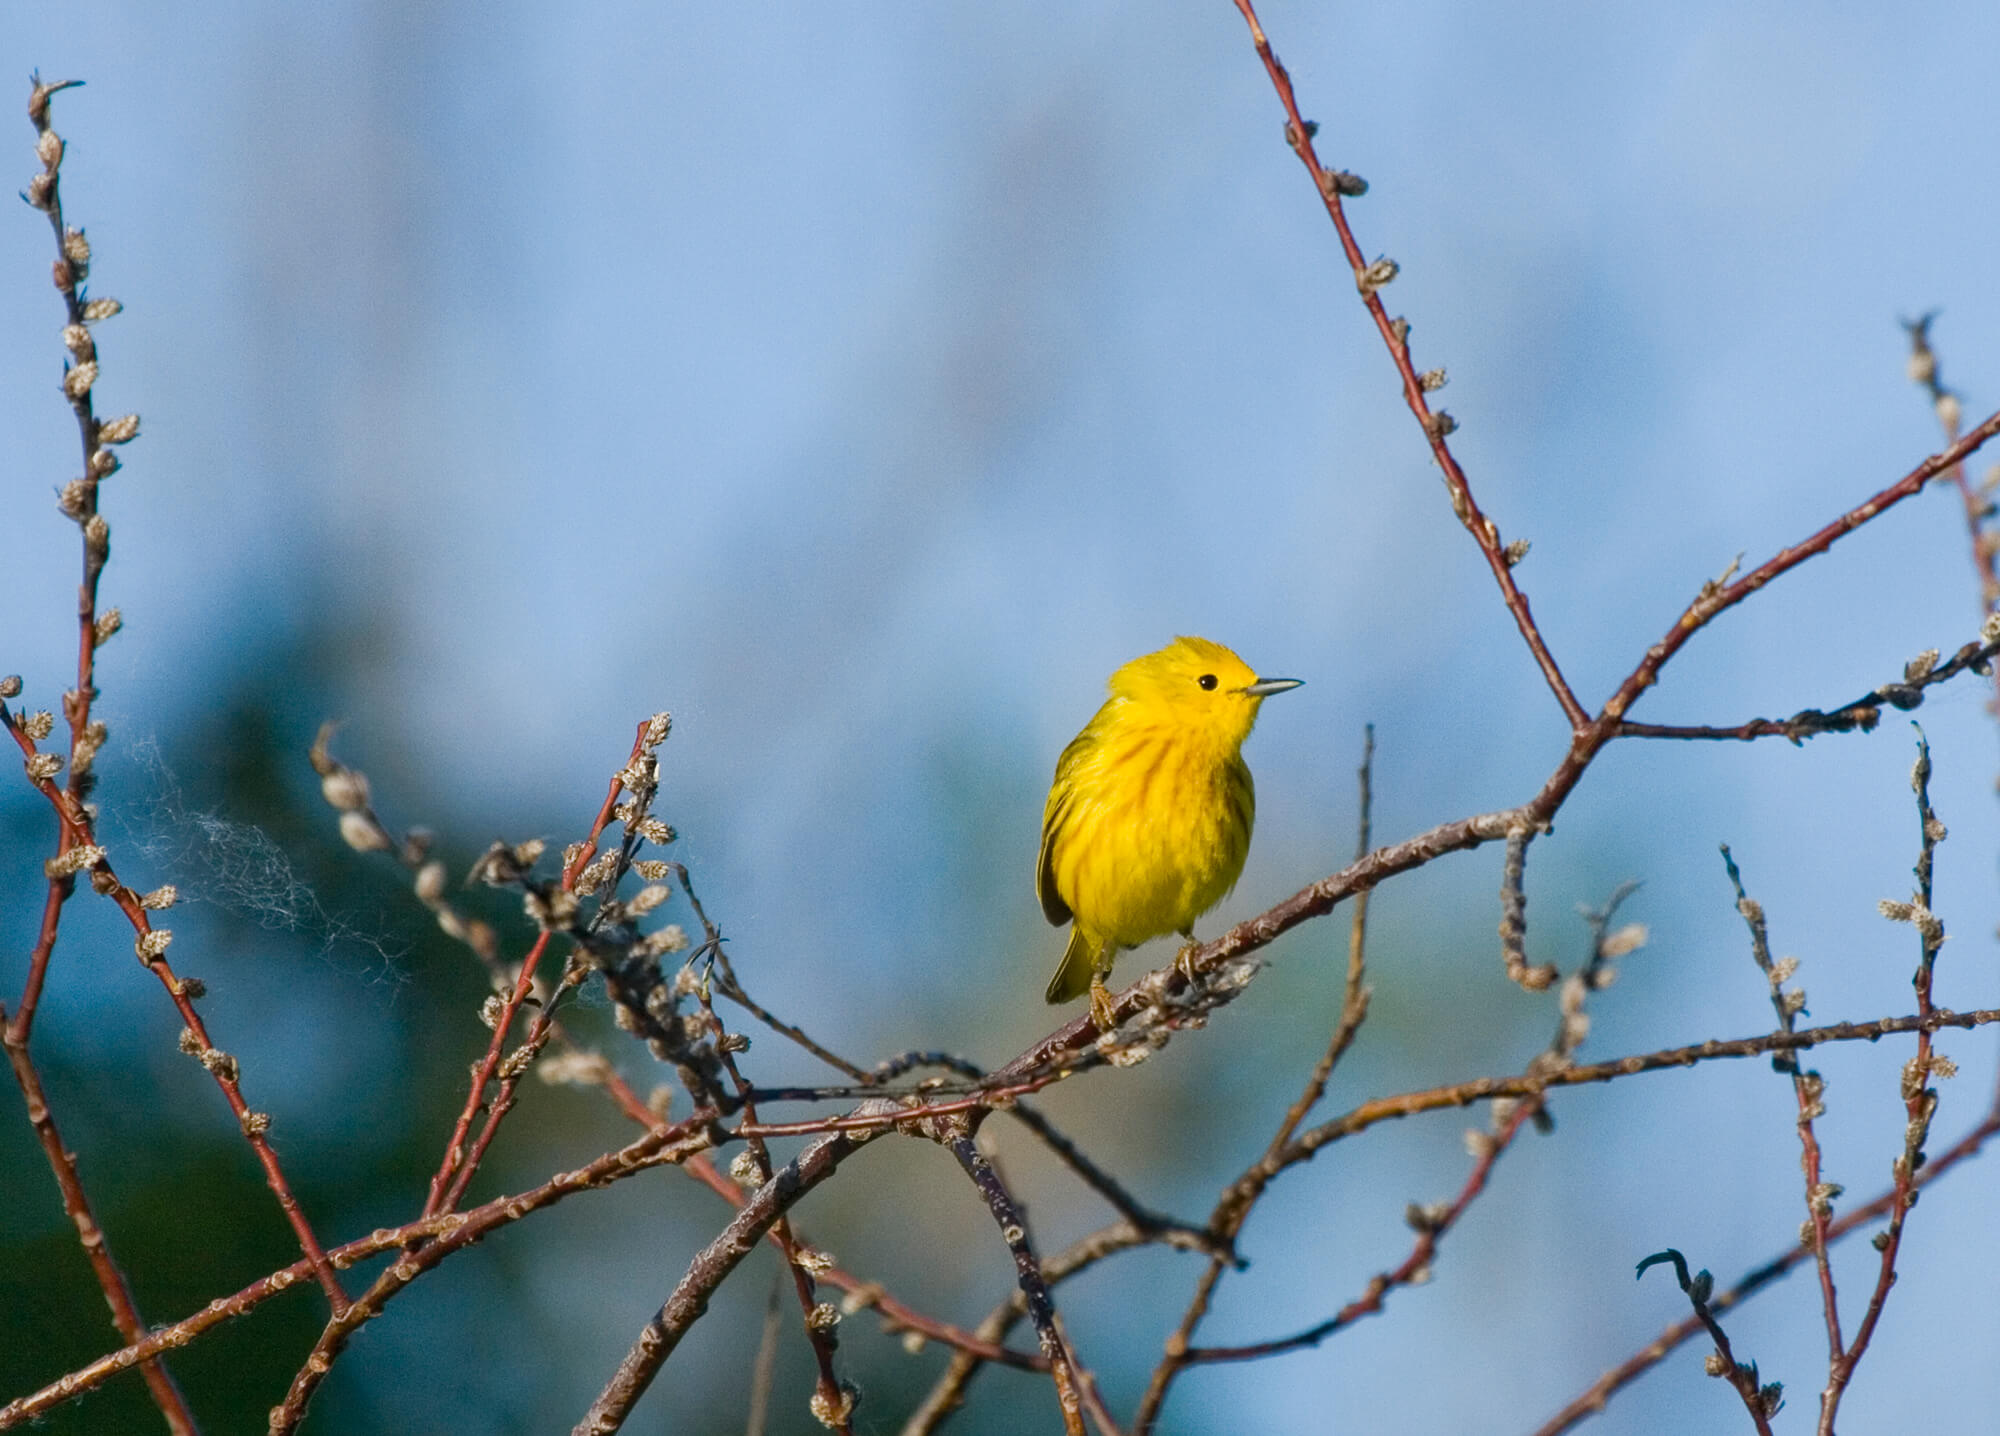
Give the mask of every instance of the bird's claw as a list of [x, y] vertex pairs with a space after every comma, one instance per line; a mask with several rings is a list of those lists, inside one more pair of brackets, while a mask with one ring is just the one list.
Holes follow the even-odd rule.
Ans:
[[1107, 1033], [1118, 1026], [1118, 1018], [1115, 1006], [1101, 973], [1094, 976], [1090, 990], [1091, 1018], [1099, 1033]]
[[1174, 965], [1189, 987], [1199, 987], [1201, 978], [1193, 965], [1193, 957], [1200, 947], [1199, 943], [1190, 938], [1177, 952]]

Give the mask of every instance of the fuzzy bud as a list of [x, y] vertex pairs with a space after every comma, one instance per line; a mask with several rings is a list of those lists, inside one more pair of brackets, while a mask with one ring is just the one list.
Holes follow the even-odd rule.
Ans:
[[626, 905], [629, 911], [636, 915], [643, 915], [650, 912], [670, 899], [672, 894], [670, 888], [664, 884], [655, 883], [644, 888], [632, 897]]
[[1363, 295], [1369, 295], [1394, 280], [1399, 273], [1399, 266], [1393, 259], [1381, 257], [1366, 266], [1357, 274], [1357, 286]]
[[79, 360], [91, 359], [96, 355], [94, 341], [88, 329], [83, 324], [71, 324], [64, 327], [61, 336], [65, 347], [73, 357]]
[[139, 935], [135, 942], [135, 951], [142, 961], [151, 962], [164, 954], [172, 942], [172, 930], [163, 928], [153, 928]]
[[342, 838], [356, 852], [386, 851], [393, 846], [387, 834], [363, 813], [356, 811], [342, 812], [339, 822], [339, 831]]
[[26, 194], [27, 201], [33, 208], [47, 211], [51, 206], [57, 183], [55, 173], [48, 171], [43, 171], [31, 177]]
[[177, 888], [171, 884], [167, 884], [142, 895], [139, 900], [141, 908], [151, 911], [159, 911], [171, 908], [178, 900]]
[[841, 1381], [837, 1396], [816, 1389], [809, 1403], [813, 1416], [828, 1429], [841, 1429], [851, 1424], [852, 1414], [860, 1398], [859, 1388], [849, 1381]]
[[30, 779], [39, 784], [53, 779], [61, 772], [62, 760], [58, 755], [51, 753], [36, 753], [25, 760], [24, 767]]
[[87, 267], [91, 261], [92, 253], [91, 246], [82, 230], [71, 228], [65, 231], [62, 242], [63, 256], [79, 271]]
[[19, 720], [19, 727], [34, 741], [39, 742], [47, 738], [53, 730], [55, 720], [52, 713], [46, 710], [39, 710], [33, 713], [25, 715]]
[[138, 414], [128, 414], [100, 424], [98, 436], [100, 443], [116, 445], [127, 443], [138, 436], [140, 425]]
[[64, 391], [69, 398], [79, 400], [88, 395], [98, 378], [99, 367], [95, 360], [78, 362], [65, 373], [63, 384]]
[[23, 690], [23, 681], [18, 674], [11, 674], [0, 677], [0, 699], [10, 699], [18, 697]]
[[1631, 923], [1611, 933], [1603, 939], [1600, 949], [1602, 957], [1608, 960], [1624, 957], [1644, 946], [1649, 939], [1649, 932], [1645, 924]]
[[447, 881], [445, 868], [441, 862], [434, 860], [424, 864], [417, 874], [414, 885], [417, 898], [428, 906], [435, 905], [441, 900]]
[[269, 1130], [272, 1120], [269, 1114], [252, 1111], [246, 1111], [241, 1120], [242, 1128], [246, 1136], [261, 1136]]
[[337, 767], [323, 776], [321, 793], [328, 804], [340, 812], [352, 812], [366, 807], [370, 800], [369, 784], [364, 774], [344, 767]]

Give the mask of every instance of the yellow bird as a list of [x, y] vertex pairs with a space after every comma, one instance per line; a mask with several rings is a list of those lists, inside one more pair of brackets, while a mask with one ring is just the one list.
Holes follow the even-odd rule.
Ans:
[[1302, 685], [1298, 679], [1261, 679], [1232, 650], [1206, 639], [1180, 636], [1165, 648], [1126, 663], [1108, 679], [1109, 699], [1062, 753], [1045, 806], [1036, 881], [1038, 898], [1051, 925], [1074, 921], [1069, 944], [1045, 995], [1051, 1005], [1090, 993], [1093, 1019], [1106, 1031], [1115, 1022], [1105, 979], [1120, 951], [1174, 931], [1192, 940], [1192, 924], [1232, 890], [1246, 862], [1254, 820], [1254, 785], [1240, 753], [1264, 698]]

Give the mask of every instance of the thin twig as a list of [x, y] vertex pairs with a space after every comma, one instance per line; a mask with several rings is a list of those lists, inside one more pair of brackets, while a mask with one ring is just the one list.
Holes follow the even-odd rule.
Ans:
[[[1896, 1275], [1896, 1263], [1907, 1216], [1915, 1200], [1915, 1178], [1927, 1160], [1924, 1148], [1940, 1094], [1930, 1083], [1932, 1075], [1950, 1076], [1956, 1069], [1948, 1060], [1933, 1054], [1931, 1032], [1919, 1032], [1915, 1052], [1901, 1070], [1901, 1092], [1906, 1112], [1903, 1149], [1892, 1166], [1894, 1182], [1887, 1228], [1880, 1238], [1877, 1277], [1862, 1321], [1851, 1344], [1830, 1362], [1828, 1383], [1822, 1395], [1819, 1436], [1832, 1436], [1838, 1408], [1854, 1369], [1869, 1346]], [[1927, 740], [1918, 729], [1918, 754], [1911, 777], [1919, 820], [1919, 855], [1914, 870], [1918, 885], [1912, 903], [1883, 903], [1883, 913], [1912, 922], [1919, 936], [1919, 955], [1913, 981], [1920, 1016], [1934, 1011], [1932, 984], [1934, 963], [1946, 937], [1944, 926], [1932, 909], [1934, 850], [1946, 834], [1929, 801], [1931, 762]]]
[[1383, 339], [1401, 379], [1405, 401], [1419, 423], [1447, 484], [1454, 513], [1473, 537], [1487, 561], [1504, 602], [1573, 731], [1582, 731], [1591, 719], [1564, 678], [1533, 617], [1527, 599], [1513, 578], [1512, 567], [1524, 551], [1502, 544], [1496, 524], [1482, 512], [1446, 439], [1456, 426], [1445, 412], [1432, 410], [1426, 397], [1433, 375], [1442, 384], [1442, 370], [1420, 377], [1410, 355], [1407, 320], [1390, 318], [1379, 291], [1397, 272], [1393, 261], [1368, 262], [1353, 234], [1342, 202], [1343, 193], [1358, 194], [1366, 187], [1353, 176], [1323, 169], [1312, 143], [1317, 127], [1302, 117], [1289, 75], [1271, 47], [1250, 0], [1235, 0], [1287, 117], [1285, 137], [1306, 168], [1336, 230], [1362, 300]]
[[1419, 1234], [1403, 1263], [1372, 1278], [1362, 1294], [1330, 1318], [1294, 1334], [1249, 1345], [1222, 1347], [1191, 1347], [1184, 1355], [1187, 1364], [1252, 1360], [1314, 1346], [1363, 1317], [1379, 1313], [1391, 1291], [1426, 1279], [1439, 1242], [1483, 1191], [1497, 1161], [1538, 1108], [1534, 1102], [1523, 1102], [1513, 1110], [1496, 1133], [1479, 1133], [1478, 1154], [1463, 1186], [1453, 1200], [1441, 1208], [1410, 1208], [1408, 1218]]
[[1760, 1436], [1772, 1436], [1770, 1420], [1782, 1403], [1782, 1383], [1761, 1384], [1756, 1363], [1741, 1363], [1736, 1359], [1727, 1336], [1709, 1304], [1713, 1282], [1706, 1269], [1691, 1277], [1683, 1254], [1671, 1248], [1644, 1258], [1638, 1265], [1637, 1275], [1641, 1277], [1654, 1264], [1670, 1263], [1682, 1292], [1688, 1296], [1696, 1319], [1714, 1341], [1715, 1351], [1708, 1368], [1710, 1374], [1725, 1377], [1736, 1391]]
[[749, 1404], [744, 1436], [764, 1436], [774, 1382], [779, 1339], [782, 1328], [782, 1300], [783, 1274], [778, 1274], [773, 1280], [767, 1302], [759, 1345], [753, 1365], [749, 1391]]
[[[1604, 1408], [1610, 1398], [1704, 1328], [1693, 1317], [1670, 1326], [1638, 1352], [1607, 1372], [1536, 1431], [1533, 1436], [1561, 1436]], [[1755, 1268], [1710, 1303], [1712, 1312], [1724, 1313], [1781, 1279], [1813, 1254], [1794, 1238], [1774, 1257]], [[1923, 1189], [1978, 1153], [2000, 1130], [2000, 1099], [1996, 1101], [1981, 1123], [1932, 1160], [1917, 1174], [1916, 1187]], [[1837, 1242], [1888, 1212], [1898, 1197], [1893, 1186], [1868, 1203], [1846, 1211], [1828, 1227], [1828, 1242]]]
[[[1814, 1122], [1824, 1111], [1824, 1080], [1818, 1071], [1801, 1069], [1794, 1055], [1774, 1060], [1774, 1068], [1790, 1073], [1797, 1108], [1796, 1129], [1799, 1140], [1807, 1217], [1799, 1237], [1814, 1255], [1831, 1369], [1839, 1365], [1844, 1351], [1837, 1292], [1828, 1245], [1828, 1231], [1833, 1218], [1832, 1201], [1838, 1189], [1822, 1180], [1822, 1153]], [[1753, 959], [1765, 975], [1781, 1030], [1792, 1031], [1805, 1004], [1804, 989], [1784, 987], [1793, 969], [1774, 962], [1769, 951], [1767, 918], [1761, 904], [1747, 894], [1739, 869], [1726, 844], [1721, 853], [1737, 898], [1737, 909], [1749, 928]]]
[[[829, 1306], [822, 1312], [817, 1301], [812, 1271], [803, 1256], [786, 1217], [781, 1214], [769, 1226], [789, 1270], [800, 1307], [803, 1328], [818, 1368], [817, 1383], [810, 1407], [823, 1426], [843, 1436], [852, 1436], [852, 1413], [858, 1399], [858, 1389], [840, 1381], [834, 1364], [836, 1308]], [[745, 1121], [755, 1122], [756, 1112], [748, 1095], [751, 1086], [743, 1077], [734, 1058], [735, 1044], [716, 1014], [705, 983], [699, 991], [700, 1004], [722, 1064], [736, 1090]], [[759, 1187], [773, 1180], [773, 1168], [768, 1150], [761, 1139], [752, 1137], [745, 1145]]]
[[1797, 746], [1809, 738], [1826, 733], [1875, 730], [1885, 707], [1909, 712], [1923, 705], [1927, 689], [1967, 671], [1989, 675], [1995, 657], [2000, 655], [2000, 638], [1965, 644], [1948, 660], [1908, 666], [1902, 680], [1882, 685], [1831, 710], [1807, 709], [1781, 720], [1755, 718], [1733, 726], [1671, 725], [1625, 722], [1619, 725], [1616, 737], [1691, 740], [1752, 740], [1764, 737], [1783, 737]]
[[1079, 1364], [1057, 1327], [1053, 1300], [1028, 1236], [1025, 1219], [990, 1162], [977, 1148], [976, 1138], [967, 1133], [950, 1140], [950, 1150], [982, 1195], [1009, 1251], [1030, 1320], [1035, 1328], [1041, 1352], [1050, 1362], [1066, 1436], [1084, 1436], [1082, 1408], [1078, 1387]]

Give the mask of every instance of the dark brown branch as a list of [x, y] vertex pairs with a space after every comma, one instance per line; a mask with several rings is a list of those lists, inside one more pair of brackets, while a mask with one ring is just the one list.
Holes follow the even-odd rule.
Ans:
[[1030, 1241], [1024, 1218], [992, 1165], [978, 1149], [975, 1138], [968, 1134], [956, 1137], [947, 1145], [982, 1195], [1010, 1253], [1028, 1316], [1035, 1328], [1041, 1353], [1050, 1362], [1066, 1436], [1085, 1436], [1079, 1387], [1080, 1366], [1058, 1329], [1053, 1300]]
[[[1851, 1345], [1832, 1354], [1827, 1385], [1822, 1393], [1819, 1436], [1832, 1436], [1839, 1405], [1854, 1369], [1869, 1346], [1896, 1275], [1896, 1263], [1908, 1214], [1915, 1201], [1915, 1179], [1926, 1160], [1925, 1147], [1939, 1094], [1929, 1081], [1938, 1067], [1947, 1075], [1954, 1069], [1932, 1053], [1932, 1033], [1919, 1032], [1915, 1052], [1902, 1069], [1901, 1091], [1906, 1113], [1903, 1150], [1892, 1165], [1894, 1179], [1888, 1225], [1880, 1240], [1877, 1277], [1864, 1316]], [[1946, 831], [1930, 805], [1929, 790], [1931, 764], [1928, 743], [1919, 728], [1918, 754], [1912, 775], [1919, 825], [1919, 855], [1914, 870], [1918, 885], [1912, 903], [1883, 905], [1884, 914], [1912, 922], [1919, 938], [1919, 954], [1913, 981], [1920, 1016], [1934, 1011], [1932, 985], [1934, 964], [1945, 939], [1944, 926], [1932, 910], [1934, 850]]]
[[[1823, 1160], [1815, 1123], [1823, 1111], [1824, 1081], [1816, 1071], [1801, 1069], [1794, 1055], [1774, 1059], [1774, 1067], [1790, 1074], [1797, 1108], [1796, 1129], [1800, 1146], [1807, 1219], [1800, 1232], [1810, 1234], [1809, 1245], [1814, 1255], [1831, 1367], [1839, 1363], [1844, 1349], [1837, 1295], [1827, 1236], [1832, 1217], [1832, 1189], [1822, 1181]], [[1737, 908], [1749, 929], [1753, 959], [1764, 974], [1781, 1031], [1793, 1031], [1806, 999], [1801, 988], [1785, 989], [1784, 984], [1790, 973], [1771, 961], [1767, 921], [1762, 905], [1748, 895], [1738, 868], [1726, 844], [1721, 851], [1737, 900]]]
[[[823, 1315], [818, 1308], [813, 1274], [804, 1259], [787, 1217], [779, 1214], [770, 1225], [769, 1235], [774, 1238], [790, 1273], [801, 1312], [802, 1325], [819, 1371], [811, 1408], [820, 1423], [841, 1436], [852, 1436], [852, 1413], [859, 1398], [858, 1388], [840, 1381], [833, 1361], [837, 1340], [832, 1327], [839, 1311], [829, 1306]], [[749, 1095], [750, 1085], [743, 1077], [734, 1058], [734, 1045], [716, 1014], [705, 982], [699, 994], [701, 1007], [723, 1067], [735, 1088], [745, 1121], [755, 1122], [756, 1113]], [[770, 1183], [774, 1176], [770, 1153], [761, 1139], [751, 1137], [745, 1143], [759, 1187]]]
[[1785, 720], [1755, 719], [1730, 727], [1620, 723], [1616, 737], [1698, 740], [1751, 740], [1770, 736], [1783, 737], [1797, 745], [1819, 734], [1855, 731], [1870, 732], [1878, 725], [1884, 707], [1910, 712], [1923, 704], [1927, 689], [1969, 670], [1982, 675], [1991, 673], [1993, 660], [2000, 655], [2000, 640], [1963, 645], [1948, 661], [1910, 664], [1902, 681], [1883, 685], [1832, 710], [1806, 709]]
[[662, 1308], [650, 1319], [612, 1377], [573, 1430], [573, 1436], [605, 1436], [619, 1429], [687, 1331], [706, 1311], [712, 1293], [756, 1245], [773, 1222], [813, 1188], [833, 1174], [840, 1162], [862, 1143], [844, 1133], [832, 1133], [811, 1143], [746, 1202], [727, 1226], [691, 1263]]
[[1325, 1146], [1381, 1122], [1502, 1097], [1536, 1097], [1554, 1088], [1615, 1080], [1645, 1072], [1692, 1066], [1705, 1061], [1803, 1051], [1832, 1041], [1875, 1041], [1889, 1035], [1956, 1028], [1969, 1029], [2000, 1022], [2000, 1009], [1984, 1009], [1961, 1013], [1939, 1008], [1928, 1015], [1914, 1015], [1726, 1040], [1719, 1039], [1596, 1063], [1507, 1077], [1491, 1077], [1364, 1102], [1344, 1115], [1305, 1132], [1279, 1154], [1284, 1166], [1309, 1159]]
[[1737, 1362], [1727, 1336], [1707, 1301], [1712, 1291], [1712, 1279], [1706, 1269], [1691, 1277], [1684, 1257], [1678, 1250], [1668, 1249], [1640, 1261], [1637, 1274], [1641, 1277], [1654, 1264], [1670, 1263], [1682, 1292], [1690, 1299], [1696, 1321], [1708, 1332], [1716, 1348], [1709, 1369], [1711, 1375], [1724, 1376], [1736, 1391], [1760, 1436], [1772, 1436], [1770, 1422], [1782, 1401], [1782, 1384], [1762, 1385], [1756, 1364]]
[[[900, 1436], [930, 1436], [963, 1402], [967, 1388], [987, 1362], [969, 1349], [956, 1350], [945, 1372], [903, 1426]], [[1043, 1281], [1053, 1286], [1121, 1252], [1149, 1244], [1154, 1239], [1124, 1221], [1093, 1232], [1064, 1251], [1041, 1261]], [[1027, 1313], [1026, 1298], [1018, 1287], [975, 1328], [975, 1335], [986, 1342], [999, 1342]]]

